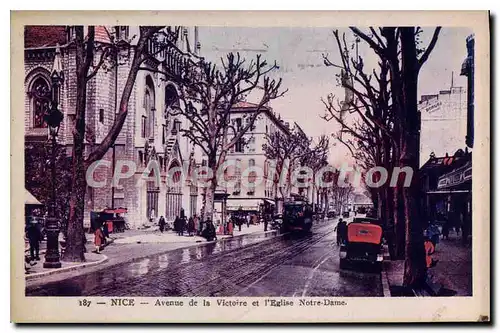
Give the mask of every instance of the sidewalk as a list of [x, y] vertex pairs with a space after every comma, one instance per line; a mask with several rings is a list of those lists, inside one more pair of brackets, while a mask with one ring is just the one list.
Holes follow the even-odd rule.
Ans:
[[44, 268], [43, 265], [44, 261], [43, 257], [44, 253], [40, 253], [41, 260], [37, 261], [35, 265], [32, 266], [28, 264], [24, 267], [28, 267], [28, 270], [26, 272], [26, 280], [31, 280], [56, 274], [60, 274], [64, 272], [69, 272], [86, 267], [89, 267], [101, 264], [108, 260], [107, 256], [102, 254], [92, 253], [86, 253], [85, 256], [86, 262], [82, 263], [69, 262], [61, 261], [61, 268], [53, 269], [55, 268]]
[[[427, 271], [433, 282], [456, 293], [455, 296], [472, 296], [472, 247], [464, 247], [461, 243], [461, 238], [452, 232], [449, 240], [440, 239], [432, 258], [439, 261], [436, 266]], [[404, 267], [404, 260], [397, 260], [393, 261], [387, 260], [384, 264], [384, 272], [391, 290], [392, 296], [410, 296], [408, 295], [394, 295], [393, 291], [401, 287], [403, 283]]]
[[456, 296], [472, 296], [472, 248], [463, 246], [461, 242], [461, 237], [457, 237], [456, 233], [451, 233], [449, 240], [440, 240], [436, 247], [436, 250], [433, 256], [434, 259], [439, 261], [435, 267], [429, 269], [429, 274], [433, 276], [433, 280], [441, 284], [446, 288], [450, 289], [456, 292]]
[[[112, 244], [106, 246], [102, 252], [107, 258], [103, 261], [97, 264], [89, 265], [86, 263], [75, 264], [71, 269], [51, 272], [43, 275], [43, 279], [37, 278], [26, 278], [27, 285], [31, 286], [43, 283], [55, 282], [94, 271], [121, 264], [133, 262], [149, 256], [168, 252], [173, 250], [195, 246], [200, 243], [207, 243], [206, 239], [199, 237], [179, 236], [173, 231], [169, 231], [162, 234], [156, 229], [151, 228], [144, 230], [128, 230], [123, 233], [110, 234], [113, 240]], [[252, 225], [249, 228], [243, 225], [240, 233], [237, 227], [234, 236], [242, 236], [247, 234], [264, 235], [264, 224]], [[86, 248], [90, 249], [93, 241], [93, 234], [87, 234], [88, 243]], [[86, 260], [92, 257], [93, 253], [88, 252], [85, 254]], [[218, 239], [226, 239], [232, 237], [227, 235], [222, 236], [218, 235]], [[275, 232], [269, 230], [266, 235]], [[35, 266], [43, 265], [43, 261]]]

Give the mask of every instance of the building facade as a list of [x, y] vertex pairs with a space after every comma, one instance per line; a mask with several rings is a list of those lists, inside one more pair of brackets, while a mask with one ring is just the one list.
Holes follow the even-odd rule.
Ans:
[[457, 150], [464, 147], [464, 139], [467, 133], [467, 90], [462, 87], [454, 87], [453, 84], [449, 90], [442, 90], [438, 94], [422, 96], [418, 106], [421, 116], [420, 151], [420, 167], [428, 160], [431, 153], [433, 153], [437, 156], [443, 156], [446, 154], [452, 154]]
[[[252, 128], [229, 151], [226, 159], [235, 161], [235, 169], [228, 168], [229, 180], [227, 186], [218, 188], [229, 194], [227, 198], [227, 209], [229, 213], [239, 211], [256, 214], [265, 210], [275, 210], [276, 200], [279, 195], [272, 179], [271, 164], [264, 152], [263, 146], [267, 141], [267, 137], [276, 131], [280, 131], [285, 134], [289, 134], [289, 124], [285, 123], [268, 105], [257, 117]], [[232, 125], [236, 127], [244, 127], [257, 109], [257, 105], [247, 102], [239, 102], [233, 108], [230, 116]], [[253, 172], [251, 168], [259, 169]]]
[[[156, 52], [156, 46], [152, 41], [147, 47], [155, 57], [146, 61], [137, 76], [129, 102], [129, 111], [122, 129], [113, 146], [108, 150], [103, 159], [109, 166], [98, 166], [93, 175], [94, 181], [105, 181], [106, 185], [102, 187], [87, 187], [85, 201], [85, 224], [89, 225], [90, 211], [97, 211], [110, 207], [114, 208], [123, 207], [128, 208], [127, 221], [133, 229], [156, 220], [161, 214], [171, 221], [184, 210], [186, 215], [199, 213], [199, 193], [188, 184], [180, 181], [168, 186], [167, 177], [181, 179], [179, 171], [171, 172], [175, 167], [193, 167], [202, 156], [180, 133], [180, 128], [187, 125], [185, 119], [169, 116], [169, 109], [179, 104], [176, 85], [159, 72], [179, 72], [187, 61], [196, 61], [200, 44], [197, 38], [197, 27], [179, 27], [179, 38], [170, 46], [161, 52]], [[64, 115], [57, 143], [66, 148], [67, 155], [71, 156], [73, 137], [72, 132], [76, 114], [76, 50], [73, 42], [75, 35], [73, 26], [26, 26], [25, 32], [25, 142], [47, 140], [48, 130], [43, 121], [43, 115], [49, 103], [42, 95], [49, 94], [51, 89], [50, 76], [55, 65], [61, 66], [65, 79], [61, 87], [60, 108]], [[134, 46], [134, 35], [139, 36], [138, 27], [118, 26], [95, 26], [95, 38], [97, 47], [113, 44], [118, 48], [116, 65], [106, 69], [101, 69], [87, 83], [85, 154], [89, 154], [95, 146], [102, 142], [114, 122], [123, 89], [130, 69]], [[122, 161], [134, 161], [136, 168], [131, 176], [120, 180], [119, 186], [112, 188], [113, 170], [127, 173], [128, 167]], [[151, 160], [158, 162], [161, 175], [160, 185], [142, 175]], [[98, 47], [96, 63], [101, 52]]]

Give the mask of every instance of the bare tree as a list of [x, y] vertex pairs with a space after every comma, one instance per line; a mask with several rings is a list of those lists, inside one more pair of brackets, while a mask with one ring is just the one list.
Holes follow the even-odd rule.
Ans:
[[[208, 167], [212, 172], [208, 180], [208, 186], [204, 188], [205, 192], [203, 208], [205, 219], [212, 218], [214, 201], [214, 194], [218, 184], [217, 173], [219, 168], [226, 159], [228, 151], [240, 140], [244, 140], [243, 136], [252, 129], [257, 118], [263, 111], [271, 100], [281, 97], [286, 91], [280, 91], [282, 79], [273, 79], [269, 76], [270, 72], [277, 68], [276, 63], [270, 66], [257, 54], [256, 59], [248, 62], [238, 54], [230, 53], [221, 60], [221, 66], [203, 60], [199, 61], [190, 73], [182, 77], [178, 82], [181, 107], [171, 110], [170, 114], [174, 116], [184, 116], [188, 121], [189, 127], [181, 130], [182, 134], [202, 150], [207, 157]], [[231, 122], [232, 111], [237, 103], [245, 100], [248, 94], [257, 91], [261, 92], [259, 101], [247, 119], [246, 124], [239, 127]]]
[[[288, 133], [277, 131], [266, 135], [266, 143], [262, 146], [267, 159], [274, 162], [275, 172], [273, 176], [274, 188], [275, 193], [280, 193], [281, 199], [285, 199], [290, 195], [291, 189], [291, 178], [292, 168], [298, 165], [311, 167], [312, 163], [318, 160], [326, 160], [329, 147], [328, 136], [321, 136], [317, 144], [313, 146], [311, 138], [304, 137], [303, 134], [296, 130], [292, 130]], [[281, 178], [286, 180], [285, 184], [280, 184]]]
[[[84, 261], [84, 232], [83, 228], [84, 206], [84, 201], [86, 190], [86, 182], [85, 177], [87, 169], [92, 163], [102, 158], [115, 141], [119, 134], [127, 117], [129, 106], [129, 100], [139, 71], [143, 63], [156, 55], [148, 48], [148, 44], [157, 40], [157, 36], [163, 34], [171, 34], [170, 38], [164, 38], [162, 43], [165, 47], [172, 43], [174, 31], [169, 28], [156, 26], [140, 27], [137, 44], [133, 46], [128, 42], [118, 44], [114, 37], [109, 35], [111, 42], [104, 44], [95, 42], [95, 26], [89, 26], [87, 36], [83, 26], [76, 26], [74, 43], [76, 51], [76, 105], [75, 124], [73, 130], [72, 172], [71, 191], [69, 202], [69, 213], [66, 248], [64, 255], [64, 260], [71, 261]], [[99, 70], [107, 70], [119, 64], [118, 51], [125, 47], [132, 53], [129, 72], [121, 96], [115, 120], [106, 136], [99, 145], [94, 145], [92, 152], [86, 158], [84, 154], [85, 146], [84, 141], [87, 133], [86, 118], [87, 86], [90, 80], [96, 75]]]
[[[358, 144], [368, 164], [379, 162], [380, 158], [386, 163], [388, 156], [393, 162], [393, 166], [410, 167], [414, 170], [414, 176], [418, 169], [419, 139], [419, 122], [417, 106], [417, 90], [418, 74], [436, 44], [440, 30], [436, 28], [429, 44], [426, 48], [421, 48], [416, 41], [423, 29], [411, 27], [399, 28], [392, 27], [370, 28], [368, 34], [352, 26], [351, 31], [371, 48], [379, 57], [380, 75], [374, 71], [373, 76], [379, 81], [375, 85], [371, 83], [371, 76], [364, 75], [362, 58], [358, 56], [357, 60], [346, 61], [347, 45], [344, 35], [342, 42], [337, 33], [334, 32], [341, 56], [342, 62], [341, 68], [347, 71], [350, 78], [359, 84], [361, 89], [351, 89], [364, 109], [364, 112], [359, 112], [358, 107], [353, 107], [364, 124], [353, 128], [348, 125], [339, 117], [334, 117], [332, 103], [326, 101], [325, 106], [332, 117], [357, 140], [356, 144], [346, 144], [354, 155]], [[405, 272], [404, 281], [405, 285], [418, 285], [423, 283], [425, 276], [425, 257], [423, 249], [422, 230], [417, 204], [420, 193], [418, 182], [414, 180], [409, 188], [402, 188], [401, 196], [404, 207], [405, 233]], [[397, 206], [400, 201], [400, 186], [396, 186], [393, 197], [393, 203]], [[384, 123], [382, 118], [376, 116], [376, 111], [380, 115], [386, 110], [391, 123]], [[382, 74], [386, 68], [386, 89], [382, 89]], [[377, 102], [382, 98], [387, 103], [381, 108]], [[400, 210], [396, 208], [393, 213], [396, 221]], [[375, 151], [369, 152], [373, 142], [376, 146]], [[369, 138], [361, 134], [367, 130]], [[333, 65], [325, 59], [327, 65]], [[393, 147], [386, 146], [389, 142]]]

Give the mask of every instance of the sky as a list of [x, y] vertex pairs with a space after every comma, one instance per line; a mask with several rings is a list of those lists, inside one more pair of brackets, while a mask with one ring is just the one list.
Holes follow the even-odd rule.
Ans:
[[[333, 121], [327, 122], [319, 117], [325, 113], [321, 99], [331, 93], [343, 100], [344, 91], [337, 83], [335, 75], [339, 73], [339, 69], [324, 66], [322, 54], [328, 54], [333, 63], [340, 60], [332, 30], [338, 29], [341, 33], [345, 32], [347, 41], [353, 40], [352, 34], [346, 28], [318, 28], [313, 27], [301, 28], [294, 27], [272, 28], [199, 27], [199, 39], [201, 43], [201, 55], [208, 60], [220, 63], [220, 57], [230, 52], [240, 52], [241, 56], [249, 60], [259, 54], [270, 63], [277, 62], [279, 69], [272, 74], [283, 79], [282, 88], [288, 90], [285, 96], [271, 102], [271, 107], [285, 119], [299, 124], [310, 137], [316, 138], [323, 134], [330, 134], [338, 130], [338, 125]], [[459, 75], [462, 63], [466, 56], [466, 38], [473, 31], [466, 28], [443, 28], [440, 34], [435, 48], [421, 70], [419, 77], [419, 96], [423, 94], [434, 94], [450, 88], [453, 71], [454, 73], [454, 85], [466, 87], [466, 78]], [[346, 148], [341, 143], [333, 144], [330, 150], [330, 162], [336, 165], [346, 160], [352, 163], [351, 158]], [[377, 56], [363, 43], [359, 43], [359, 53], [365, 60], [367, 68], [376, 66]], [[422, 44], [428, 45], [434, 29], [423, 27]], [[259, 95], [255, 94], [248, 97], [248, 102], [258, 102]]]

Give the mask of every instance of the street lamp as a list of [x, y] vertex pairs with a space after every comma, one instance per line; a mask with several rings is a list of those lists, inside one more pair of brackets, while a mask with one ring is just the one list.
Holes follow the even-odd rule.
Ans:
[[45, 227], [47, 235], [47, 246], [43, 268], [61, 268], [59, 249], [59, 222], [56, 216], [56, 170], [55, 166], [56, 160], [56, 152], [57, 138], [61, 123], [63, 119], [63, 114], [58, 108], [60, 96], [60, 86], [64, 79], [60, 54], [59, 45], [57, 45], [51, 77], [52, 89], [52, 98], [50, 108], [44, 116], [44, 119], [48, 126], [51, 139], [51, 187], [51, 201]]

